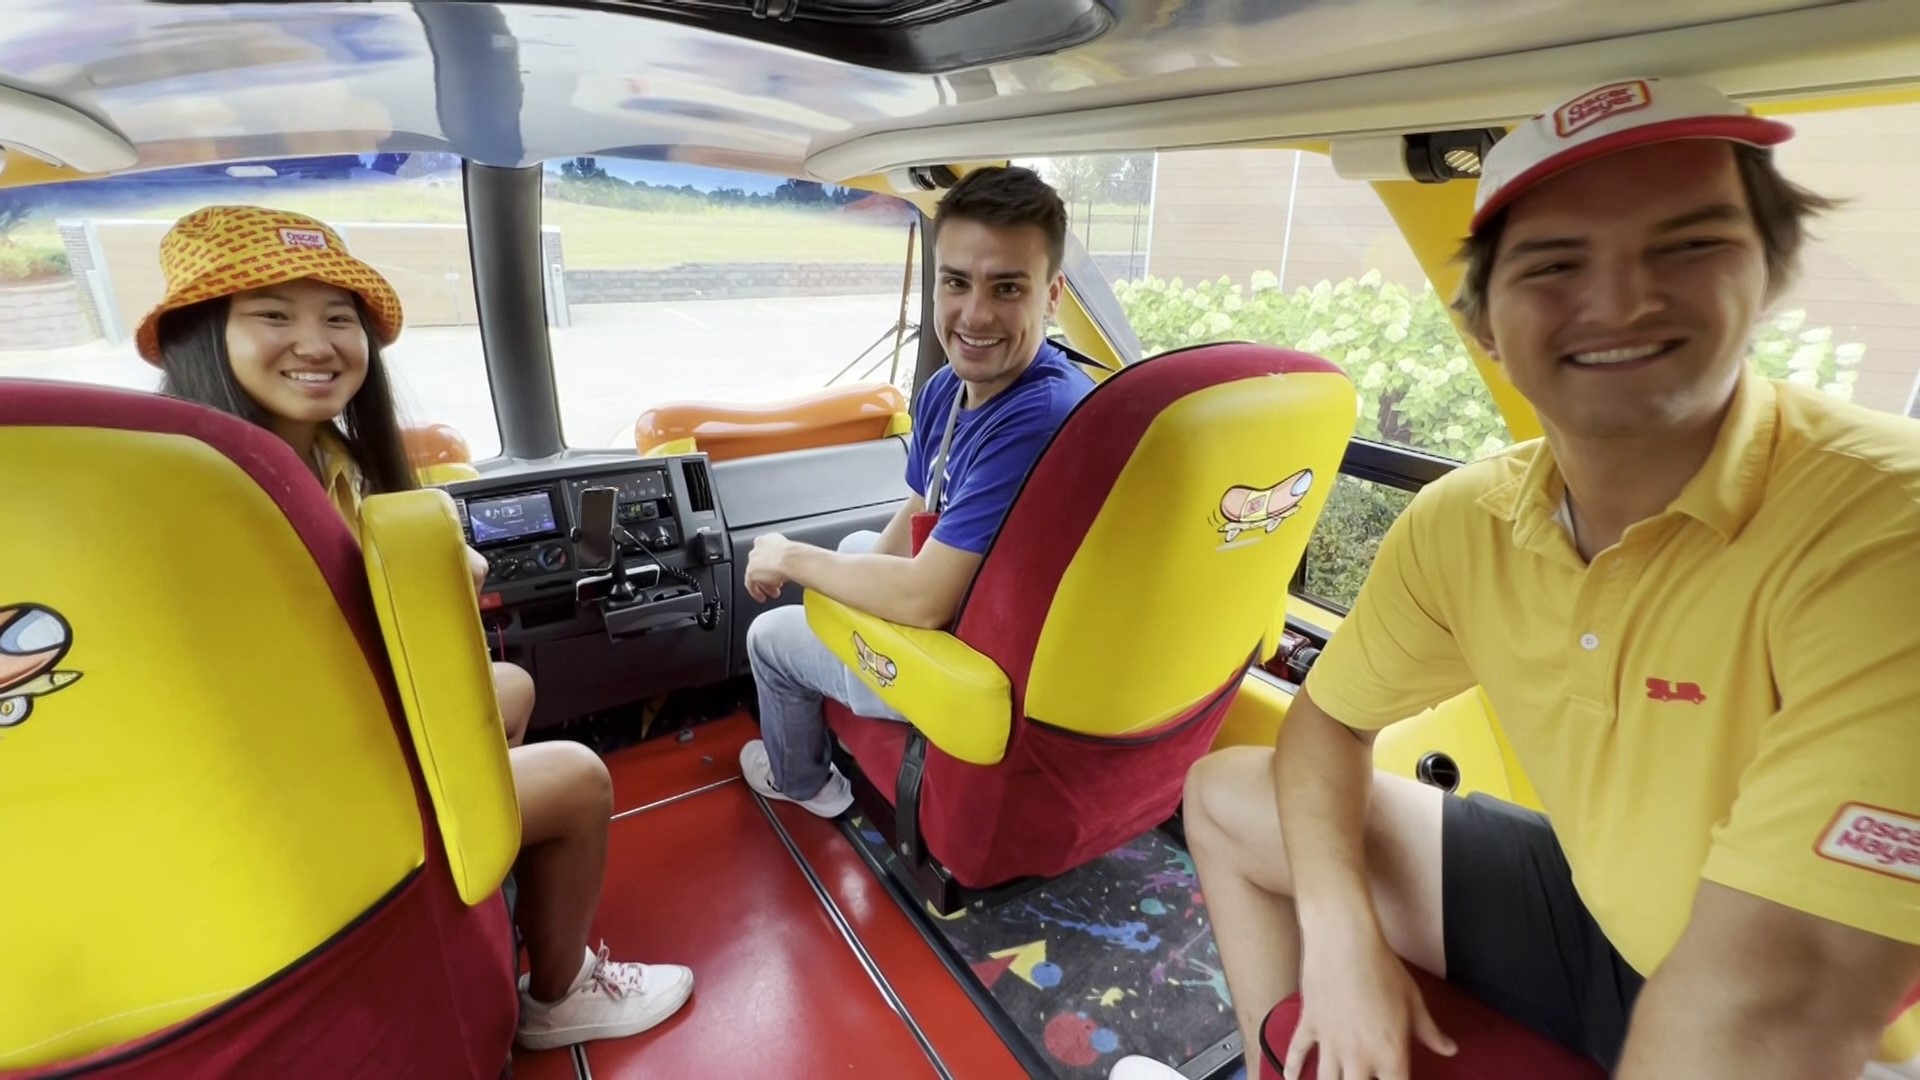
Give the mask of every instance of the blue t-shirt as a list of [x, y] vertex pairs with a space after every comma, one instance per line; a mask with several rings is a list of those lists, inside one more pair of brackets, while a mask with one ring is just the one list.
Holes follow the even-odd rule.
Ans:
[[[1028, 472], [1070, 411], [1094, 386], [1092, 379], [1059, 348], [1048, 341], [1042, 345], [1033, 362], [1012, 385], [978, 409], [963, 408], [954, 427], [940, 494], [939, 519], [930, 538], [947, 546], [984, 555]], [[929, 470], [938, 452], [954, 397], [965, 388], [950, 366], [943, 368], [932, 377], [916, 397], [906, 479], [913, 491], [924, 499], [929, 485]]]

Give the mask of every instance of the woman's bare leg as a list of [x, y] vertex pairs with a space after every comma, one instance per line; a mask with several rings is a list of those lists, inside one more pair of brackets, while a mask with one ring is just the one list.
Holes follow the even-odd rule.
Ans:
[[521, 889], [516, 919], [529, 951], [531, 970], [523, 982], [517, 1043], [525, 1049], [542, 1050], [589, 1040], [625, 1037], [655, 1026], [679, 1010], [693, 994], [693, 972], [681, 965], [612, 960], [604, 945], [597, 951], [588, 949], [588, 932], [598, 904], [607, 853], [612, 804], [611, 779], [599, 757], [579, 743], [554, 740], [509, 750], [521, 807], [523, 844], [515, 872]]
[[532, 677], [522, 668], [512, 663], [494, 662], [492, 668], [497, 700], [509, 747], [516, 747], [522, 745], [535, 703], [535, 689]]
[[522, 815], [522, 850], [515, 868], [520, 893], [516, 920], [526, 943], [531, 963], [530, 993], [538, 1002], [561, 999], [580, 974], [603, 877], [612, 804], [611, 780], [604, 764], [588, 747], [567, 740], [516, 747], [509, 752]]

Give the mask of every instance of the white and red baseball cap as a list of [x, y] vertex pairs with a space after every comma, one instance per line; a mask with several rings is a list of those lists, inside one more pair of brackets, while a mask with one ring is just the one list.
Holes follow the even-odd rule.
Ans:
[[1710, 86], [1681, 80], [1646, 77], [1618, 80], [1580, 92], [1512, 130], [1485, 156], [1470, 231], [1477, 232], [1497, 213], [1539, 183], [1566, 170], [1608, 154], [1655, 143], [1695, 139], [1722, 139], [1766, 148], [1788, 140], [1794, 132], [1788, 124], [1759, 117]]

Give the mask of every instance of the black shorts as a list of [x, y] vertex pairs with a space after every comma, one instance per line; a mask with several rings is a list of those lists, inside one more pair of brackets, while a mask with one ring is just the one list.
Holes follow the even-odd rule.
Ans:
[[1578, 896], [1562, 849], [1543, 814], [1475, 793], [1465, 798], [1446, 797], [1443, 815], [1442, 848], [1443, 936], [1447, 981], [1509, 1018], [1613, 1070], [1622, 1052], [1633, 1003], [1645, 980], [1615, 951]]

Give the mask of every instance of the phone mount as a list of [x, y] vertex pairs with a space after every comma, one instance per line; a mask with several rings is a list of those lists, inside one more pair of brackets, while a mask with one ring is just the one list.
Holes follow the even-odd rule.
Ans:
[[[572, 530], [571, 538], [583, 547], [610, 553], [606, 573], [580, 578], [576, 583], [576, 602], [594, 604], [601, 611], [609, 637], [615, 640], [694, 624], [706, 631], [717, 630], [724, 608], [716, 598], [708, 598], [697, 580], [666, 565], [652, 548], [615, 521], [611, 498], [596, 497], [593, 518], [588, 520], [583, 492], [579, 526]], [[683, 585], [652, 596], [646, 592], [659, 584], [663, 575], [677, 579]], [[652, 564], [630, 571], [625, 562], [629, 555], [645, 555]]]

